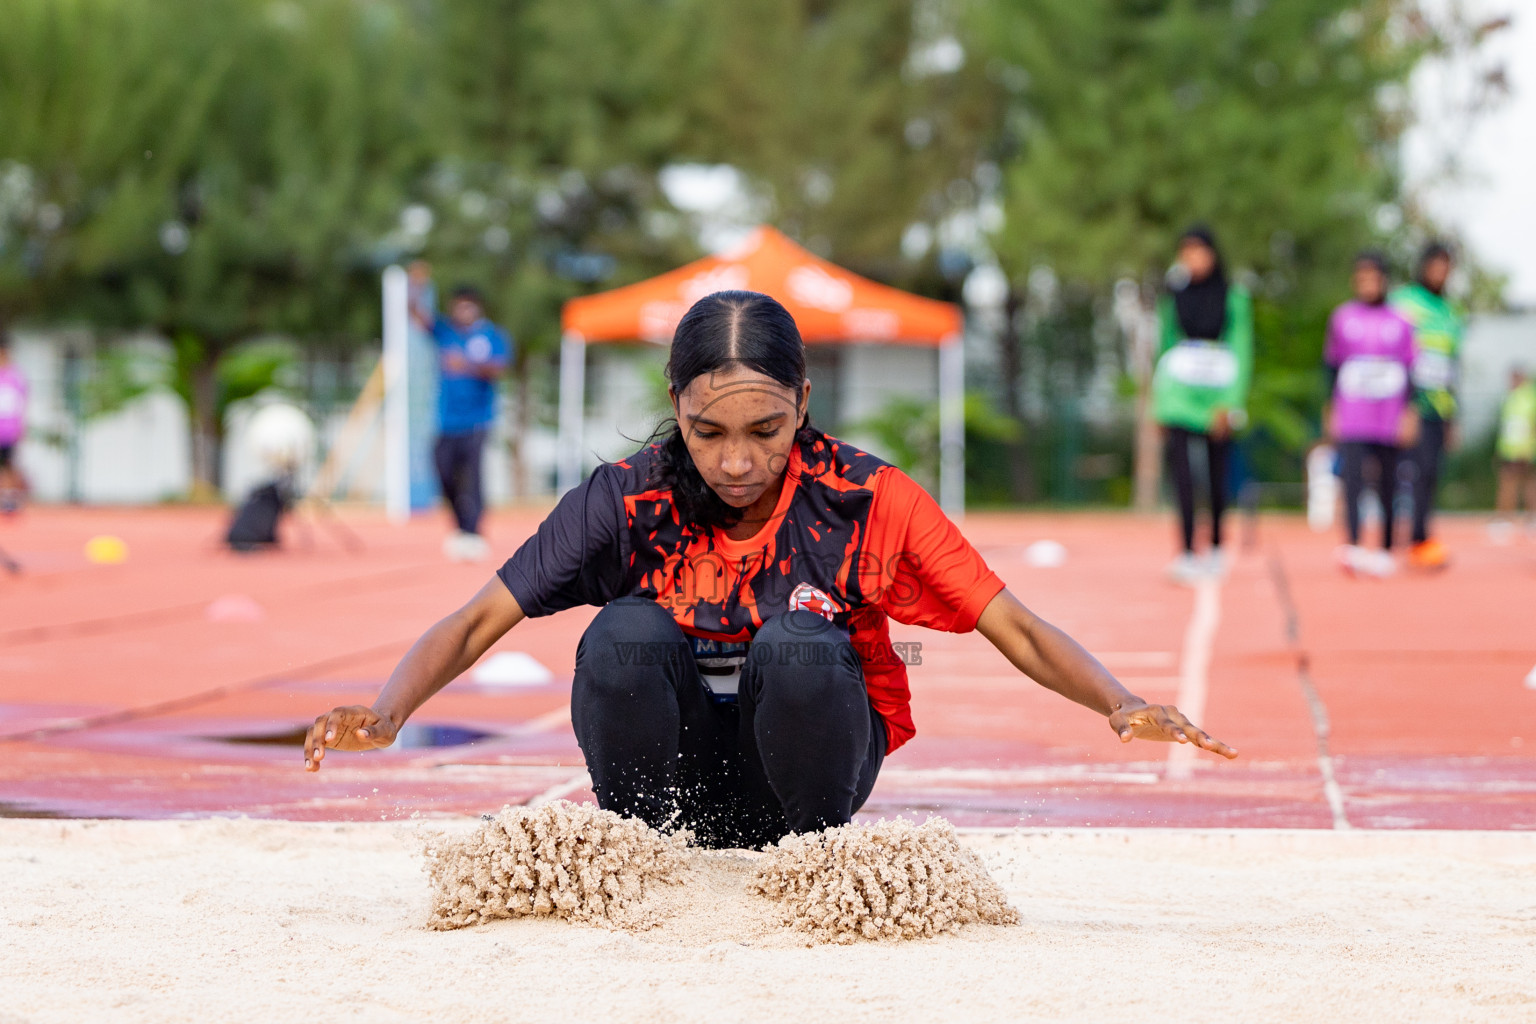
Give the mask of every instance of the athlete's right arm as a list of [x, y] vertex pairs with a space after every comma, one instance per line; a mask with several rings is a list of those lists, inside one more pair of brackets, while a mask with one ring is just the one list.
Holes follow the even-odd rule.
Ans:
[[495, 642], [525, 617], [523, 610], [501, 579], [493, 577], [467, 604], [429, 628], [401, 660], [372, 706], [341, 706], [316, 718], [305, 741], [305, 770], [318, 771], [327, 748], [358, 752], [392, 745], [401, 726], [416, 709], [464, 671], [471, 667]]

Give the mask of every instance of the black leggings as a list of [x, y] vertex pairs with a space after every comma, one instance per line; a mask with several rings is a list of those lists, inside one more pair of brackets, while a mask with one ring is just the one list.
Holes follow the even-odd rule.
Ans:
[[1377, 466], [1374, 488], [1382, 506], [1382, 548], [1389, 551], [1393, 546], [1394, 520], [1393, 500], [1396, 491], [1397, 473], [1400, 456], [1399, 449], [1392, 445], [1360, 441], [1339, 442], [1340, 472], [1343, 481], [1347, 537], [1350, 545], [1359, 545], [1360, 519], [1359, 503], [1366, 486], [1365, 463], [1371, 460]]
[[1428, 539], [1446, 438], [1447, 423], [1443, 420], [1427, 417], [1422, 420], [1418, 441], [1410, 456], [1415, 469], [1412, 487], [1413, 509], [1412, 540], [1416, 545]]
[[458, 529], [466, 533], [478, 533], [483, 507], [481, 471], [482, 452], [487, 434], [486, 428], [479, 428], [468, 432], [439, 435], [434, 447], [434, 461], [443, 495], [452, 510]]
[[1211, 544], [1214, 548], [1222, 545], [1222, 523], [1227, 501], [1227, 485], [1231, 446], [1231, 440], [1217, 440], [1205, 433], [1199, 433], [1177, 427], [1166, 427], [1166, 458], [1180, 515], [1181, 539], [1185, 553], [1194, 551], [1195, 493], [1189, 448], [1191, 440], [1198, 438], [1204, 441], [1207, 454], [1212, 520]]
[[869, 702], [860, 663], [846, 632], [811, 611], [796, 610], [768, 618], [754, 636], [741, 674], [738, 704], [717, 704], [705, 690], [686, 638], [670, 614], [649, 598], [625, 596], [601, 608], [578, 645], [572, 696], [572, 719], [600, 807], [667, 829], [690, 828], [704, 846], [762, 848], [793, 832], [805, 832], [848, 823], [872, 790], [887, 743], [883, 721]]

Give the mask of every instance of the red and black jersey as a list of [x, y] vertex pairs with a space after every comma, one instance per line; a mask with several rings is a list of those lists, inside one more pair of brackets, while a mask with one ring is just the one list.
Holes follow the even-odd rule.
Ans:
[[669, 488], [660, 484], [660, 446], [650, 445], [625, 460], [599, 466], [586, 482], [564, 495], [548, 517], [497, 573], [527, 615], [537, 617], [580, 604], [601, 605], [624, 595], [643, 595], [666, 607], [689, 637], [727, 642], [748, 642], [767, 618], [793, 608], [810, 608], [847, 630], [860, 657], [870, 701], [886, 723], [889, 752], [915, 735], [905, 663], [891, 645], [887, 619], [953, 632], [968, 632], [1003, 584], [923, 488], [896, 467], [833, 437], [792, 448], [785, 481], [773, 514], [752, 537], [735, 541], [720, 531], [679, 523]]

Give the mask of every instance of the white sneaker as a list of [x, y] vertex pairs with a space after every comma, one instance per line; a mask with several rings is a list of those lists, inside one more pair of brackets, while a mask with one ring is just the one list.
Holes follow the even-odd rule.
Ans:
[[1385, 578], [1394, 575], [1397, 570], [1397, 564], [1390, 551], [1382, 550], [1363, 551], [1359, 570], [1376, 578]]
[[1204, 561], [1205, 570], [1208, 575], [1218, 578], [1223, 577], [1228, 573], [1229, 563], [1224, 547], [1213, 547], [1206, 554]]
[[1197, 582], [1206, 575], [1206, 568], [1201, 559], [1190, 552], [1185, 552], [1169, 563], [1165, 570], [1167, 577], [1174, 582], [1187, 585], [1191, 585]]
[[1364, 571], [1363, 567], [1368, 559], [1368, 551], [1356, 545], [1340, 545], [1335, 551], [1335, 559], [1340, 568], [1348, 575], [1354, 576]]
[[450, 561], [461, 562], [480, 562], [489, 557], [490, 551], [488, 543], [478, 534], [463, 532], [457, 532], [444, 539], [443, 553]]

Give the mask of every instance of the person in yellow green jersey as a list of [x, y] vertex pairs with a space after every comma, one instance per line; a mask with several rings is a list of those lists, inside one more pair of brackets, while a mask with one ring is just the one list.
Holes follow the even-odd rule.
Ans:
[[[1167, 570], [1176, 582], [1191, 583], [1203, 577], [1220, 574], [1225, 568], [1222, 531], [1233, 433], [1246, 425], [1246, 403], [1253, 368], [1253, 321], [1251, 296], [1242, 286], [1229, 282], [1212, 231], [1198, 224], [1181, 234], [1176, 262], [1167, 275], [1167, 292], [1159, 300], [1160, 339], [1159, 356], [1152, 382], [1153, 415], [1164, 432], [1166, 459], [1179, 511], [1181, 551]], [[1191, 462], [1191, 447], [1196, 441], [1205, 449], [1211, 508], [1211, 543], [1203, 559], [1195, 551], [1195, 485]]]
[[1409, 456], [1414, 468], [1412, 538], [1409, 565], [1427, 570], [1445, 567], [1449, 554], [1444, 544], [1430, 535], [1430, 524], [1444, 453], [1456, 447], [1457, 390], [1463, 329], [1463, 317], [1443, 293], [1452, 268], [1452, 253], [1446, 245], [1433, 241], [1422, 251], [1415, 281], [1393, 291], [1389, 303], [1414, 326], [1417, 352], [1413, 369], [1413, 382], [1420, 419], [1419, 440]]
[[1498, 466], [1497, 516], [1493, 533], [1496, 540], [1507, 539], [1511, 531], [1518, 501], [1523, 491], [1525, 514], [1536, 529], [1536, 382], [1530, 379], [1523, 368], [1514, 368], [1510, 376], [1510, 389], [1501, 406], [1496, 451]]

